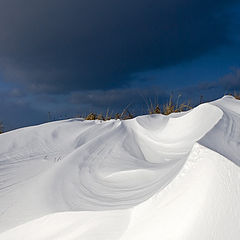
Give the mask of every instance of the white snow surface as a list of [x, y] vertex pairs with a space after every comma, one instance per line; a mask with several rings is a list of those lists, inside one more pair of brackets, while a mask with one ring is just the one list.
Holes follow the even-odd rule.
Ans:
[[168, 116], [158, 115], [141, 116], [130, 120], [90, 121], [75, 119], [53, 122], [41, 125], [14, 130], [0, 135], [0, 240], [194, 240], [240, 240], [240, 102], [229, 95], [216, 101], [202, 104], [188, 112], [172, 114]]

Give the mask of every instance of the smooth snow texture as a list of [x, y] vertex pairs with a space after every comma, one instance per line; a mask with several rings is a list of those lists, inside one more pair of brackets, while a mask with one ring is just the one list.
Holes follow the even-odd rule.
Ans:
[[238, 240], [240, 235], [240, 102], [231, 97], [225, 97], [214, 102], [203, 104], [188, 112], [165, 116], [159, 115], [143, 116], [127, 121], [113, 120], [105, 122], [76, 119], [54, 122], [32, 127], [25, 128], [2, 134], [0, 140], [0, 240], [79, 240], [160, 240]]

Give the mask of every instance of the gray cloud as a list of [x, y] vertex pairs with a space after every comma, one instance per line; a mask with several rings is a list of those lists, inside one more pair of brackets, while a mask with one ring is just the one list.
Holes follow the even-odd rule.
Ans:
[[185, 87], [176, 91], [178, 93], [182, 93], [186, 100], [187, 98], [191, 100], [193, 104], [199, 104], [200, 97], [202, 96], [205, 102], [206, 101], [210, 101], [221, 97], [225, 94], [232, 94], [239, 93], [240, 91], [240, 68], [236, 67], [232, 67], [229, 72], [218, 79], [219, 80], [208, 82], [202, 82], [199, 84], [186, 87]]
[[131, 74], [136, 72], [173, 65], [180, 62], [187, 61], [228, 42], [229, 16], [224, 15], [224, 8], [238, 1], [234, 0], [181, 0], [158, 1], [154, 0], [119, 0], [115, 1], [109, 0], [83, 0], [79, 1], [73, 0], [1, 0], [0, 5], [0, 70], [4, 75], [5, 81], [13, 81], [22, 84], [32, 91], [37, 92], [63, 93], [78, 89], [109, 89], [127, 85], [131, 79]]
[[233, 91], [239, 91], [240, 89], [240, 68], [236, 67], [232, 67], [230, 71], [226, 74], [218, 79], [217, 81], [209, 82], [203, 82], [196, 87], [200, 90], [205, 90], [218, 89], [222, 91], [220, 92]]
[[3, 122], [4, 130], [5, 131], [17, 128], [41, 123], [46, 121], [47, 119], [47, 113], [44, 113], [35, 107], [31, 105], [31, 101], [26, 97], [26, 94], [18, 89], [13, 89], [11, 90], [0, 90], [0, 105], [1, 109], [0, 114], [0, 122]]
[[228, 74], [227, 74], [221, 78], [220, 78], [219, 82], [220, 86], [221, 86], [226, 90], [240, 90], [240, 68], [233, 68], [232, 72], [231, 72]]

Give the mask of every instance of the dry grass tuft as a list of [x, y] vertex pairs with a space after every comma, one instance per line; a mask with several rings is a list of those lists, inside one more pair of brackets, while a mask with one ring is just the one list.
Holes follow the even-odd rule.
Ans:
[[98, 114], [94, 113], [93, 112], [87, 115], [87, 117], [85, 117], [85, 120], [100, 120], [105, 121], [113, 119], [118, 120], [116, 119], [125, 120], [134, 118], [134, 115], [128, 110], [129, 104], [123, 111], [120, 115], [120, 113], [116, 113], [114, 117], [112, 117], [113, 113], [109, 113], [109, 109], [107, 109], [106, 114], [104, 117], [102, 114]]
[[189, 101], [187, 104], [183, 103], [179, 105], [179, 99], [181, 96], [180, 94], [177, 99], [176, 103], [173, 102], [172, 97], [171, 95], [169, 101], [169, 102], [163, 105], [162, 110], [161, 109], [158, 103], [155, 107], [154, 107], [151, 101], [150, 106], [149, 108], [148, 106], [148, 110], [149, 114], [159, 114], [168, 115], [172, 113], [180, 112], [185, 111], [192, 109], [192, 107]]
[[115, 120], [120, 119], [121, 119], [121, 114], [117, 113], [115, 115], [115, 119], [114, 117]]
[[[147, 110], [148, 114], [159, 114], [168, 115], [172, 113], [176, 113], [190, 110], [193, 108], [189, 100], [187, 103], [180, 103], [180, 99], [181, 95], [178, 95], [178, 96], [174, 102], [173, 100], [173, 96], [171, 95], [168, 102], [167, 103], [163, 105], [159, 105], [158, 103], [154, 104], [150, 101], [152, 100], [150, 98], [148, 103], [148, 101], [145, 102], [147, 106]], [[118, 120], [116, 119], [124, 120], [131, 119], [135, 117], [135, 115], [129, 111], [129, 106], [131, 105], [128, 105], [122, 112], [121, 114], [117, 112], [115, 115], [113, 113], [109, 114], [109, 109], [107, 109], [106, 114], [104, 117], [103, 114], [90, 113], [86, 118], [85, 116], [85, 120], [99, 120], [106, 121], [112, 119]], [[234, 94], [229, 94], [235, 97], [236, 99], [240, 100], [240, 92], [234, 92]], [[203, 101], [203, 96], [200, 96], [200, 100], [199, 104], [201, 104], [205, 101]]]
[[237, 93], [236, 91], [233, 96], [238, 100], [240, 100], [240, 92]]
[[[150, 106], [147, 104], [149, 114], [159, 114], [168, 115], [172, 113], [180, 112], [185, 111], [192, 109], [192, 107], [189, 102], [185, 104], [186, 103], [183, 103], [179, 104], [179, 99], [181, 96], [180, 94], [177, 99], [176, 103], [174, 103], [172, 99], [173, 99], [171, 95], [170, 97], [169, 102], [160, 107], [159, 103], [154, 106], [150, 99]], [[106, 114], [104, 117], [103, 114], [90, 113], [86, 118], [85, 116], [85, 120], [99, 120], [106, 121], [112, 119], [118, 120], [116, 119], [124, 120], [131, 119], [135, 117], [134, 114], [129, 111], [129, 104], [127, 107], [123, 109], [122, 113], [116, 113], [114, 117], [112, 117], [112, 113], [109, 114], [109, 109], [107, 109]]]
[[104, 121], [105, 120], [111, 120], [112, 118], [112, 113], [109, 113], [109, 109], [107, 109], [105, 117]]
[[127, 110], [126, 110], [122, 116], [121, 119], [125, 120], [134, 118], [134, 115]]
[[84, 119], [87, 120], [96, 120], [97, 115], [95, 113], [91, 113]]
[[104, 116], [102, 114], [98, 114], [96, 118], [98, 120], [105, 120]]
[[3, 124], [4, 123], [0, 122], [0, 134], [4, 133], [3, 132], [3, 127], [4, 129], [3, 125]]

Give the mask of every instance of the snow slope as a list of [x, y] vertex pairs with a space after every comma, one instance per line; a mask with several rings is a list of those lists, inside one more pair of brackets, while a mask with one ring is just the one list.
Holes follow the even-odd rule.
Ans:
[[2, 134], [0, 140], [0, 240], [137, 240], [238, 240], [240, 235], [240, 101], [228, 96], [213, 102], [203, 104], [188, 112], [164, 116], [160, 115], [142, 116], [127, 121], [113, 120], [105, 122], [76, 119], [54, 122], [32, 127], [25, 128]]

